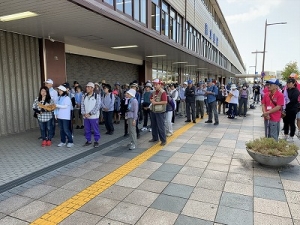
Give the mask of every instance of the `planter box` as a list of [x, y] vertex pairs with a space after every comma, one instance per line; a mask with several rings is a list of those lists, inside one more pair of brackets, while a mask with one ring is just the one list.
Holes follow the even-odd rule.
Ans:
[[259, 153], [249, 150], [251, 149], [246, 148], [246, 149], [248, 153], [253, 159], [261, 164], [275, 167], [279, 167], [287, 164], [293, 161], [298, 155], [298, 154], [294, 156], [275, 156], [263, 155]]

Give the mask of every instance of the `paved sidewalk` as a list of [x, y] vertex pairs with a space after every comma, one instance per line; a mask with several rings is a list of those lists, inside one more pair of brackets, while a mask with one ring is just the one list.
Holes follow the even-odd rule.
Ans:
[[[239, 117], [234, 120], [227, 119], [224, 115], [220, 115], [220, 125], [204, 124], [204, 119], [167, 145], [144, 163], [83, 206], [64, 220], [59, 224], [109, 224], [113, 225], [126, 224], [154, 225], [163, 224], [235, 224], [240, 225], [265, 224], [300, 225], [300, 156], [287, 166], [279, 168], [263, 167], [252, 160], [245, 150], [245, 141], [260, 137], [264, 134], [260, 108], [254, 110], [249, 110], [249, 115], [245, 118]], [[124, 139], [90, 155], [5, 192], [0, 195], [0, 224], [29, 224], [46, 213], [140, 154], [152, 146], [148, 141], [152, 136], [146, 131], [139, 140], [140, 145], [138, 149], [131, 151], [126, 147], [128, 140]], [[66, 157], [64, 154], [67, 149], [59, 150], [54, 148], [43, 154], [46, 163], [53, 157]], [[13, 155], [18, 160], [23, 153], [28, 154], [31, 144], [24, 145], [19, 148], [19, 155]], [[181, 118], [173, 125], [177, 130], [185, 124]], [[37, 134], [24, 134], [28, 139], [36, 141]], [[33, 147], [34, 154], [38, 154], [41, 148]], [[79, 145], [71, 151], [83, 151]], [[40, 162], [39, 168], [44, 165]], [[26, 173], [25, 166], [22, 172]], [[300, 141], [294, 141], [299, 145]], [[35, 169], [27, 165], [33, 171]]]

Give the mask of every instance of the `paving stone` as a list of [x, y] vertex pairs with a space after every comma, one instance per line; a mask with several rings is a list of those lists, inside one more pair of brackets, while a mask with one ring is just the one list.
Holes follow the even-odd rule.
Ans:
[[220, 205], [233, 208], [241, 209], [251, 211], [253, 211], [253, 201], [254, 201], [253, 197], [249, 196], [232, 193], [223, 192], [222, 195], [220, 202]]
[[287, 191], [289, 190], [285, 191], [285, 193], [288, 203], [291, 203], [300, 204], [300, 194], [299, 190], [297, 191]]
[[31, 222], [33, 222], [35, 219], [40, 217], [49, 211], [56, 207], [57, 206], [52, 204], [39, 201], [34, 201], [25, 206], [10, 214], [10, 216], [26, 221]]
[[271, 215], [254, 212], [254, 224], [257, 225], [293, 225], [293, 222], [291, 218], [278, 217], [278, 216]]
[[203, 169], [207, 167], [208, 163], [208, 162], [201, 161], [197, 160], [191, 160], [191, 159], [184, 165], [186, 166], [199, 168], [203, 168]]
[[139, 205], [139, 206], [133, 204], [121, 202], [111, 211], [108, 213], [106, 217], [110, 219], [120, 221], [125, 223], [134, 224], [137, 222], [147, 209], [148, 208]]
[[122, 201], [125, 197], [129, 195], [133, 190], [132, 188], [124, 187], [118, 185], [114, 185], [112, 186], [100, 194], [101, 197], [109, 198], [110, 199]]
[[219, 223], [223, 224], [242, 225], [240, 224], [247, 225], [253, 225], [253, 212], [234, 208], [232, 208], [220, 205], [218, 209], [217, 215], [215, 221]]
[[84, 212], [77, 211], [75, 212], [69, 216], [59, 224], [62, 225], [74, 225], [74, 224], [78, 225], [95, 224], [101, 220], [102, 218], [102, 217]]
[[179, 172], [181, 174], [189, 175], [194, 176], [201, 177], [202, 173], [203, 175], [204, 169], [202, 168], [197, 168], [188, 166], [184, 166]]
[[116, 185], [123, 186], [123, 187], [136, 188], [146, 179], [136, 177], [130, 176], [129, 177], [128, 175], [124, 177], [116, 183]]
[[190, 225], [194, 224], [201, 225], [213, 225], [213, 222], [211, 221], [203, 220], [196, 218], [183, 215], [179, 215], [175, 223], [175, 225]]
[[56, 188], [51, 186], [40, 184], [26, 190], [26, 191], [20, 193], [20, 195], [28, 197], [35, 199], [37, 199], [43, 196], [52, 191], [56, 190]]
[[127, 225], [129, 224], [125, 224], [125, 223], [114, 220], [108, 219], [109, 218], [104, 218], [100, 220], [96, 225]]
[[5, 214], [1, 213], [0, 214], [0, 220], [6, 216]]
[[258, 186], [254, 186], [254, 196], [260, 198], [275, 200], [280, 201], [286, 202], [286, 199], [284, 191], [281, 189], [271, 188]]
[[149, 178], [150, 179], [156, 180], [159, 181], [163, 181], [170, 182], [176, 175], [176, 173], [172, 173], [161, 171], [156, 171], [150, 175]]
[[89, 161], [84, 163], [80, 165], [79, 166], [79, 167], [87, 170], [91, 170], [96, 168], [102, 165], [103, 163], [98, 162], [94, 161]]
[[93, 181], [97, 181], [101, 179], [107, 175], [107, 172], [97, 171], [91, 170], [80, 177], [81, 179]]
[[295, 219], [300, 220], [300, 206], [299, 204], [289, 203], [289, 207], [290, 207], [291, 214], [294, 220]]
[[157, 171], [161, 171], [173, 173], [177, 173], [181, 170], [183, 166], [172, 164], [165, 163], [161, 165], [157, 170]]
[[141, 190], [135, 190], [127, 196], [127, 197], [122, 201], [127, 202], [137, 205], [140, 205], [148, 207], [152, 204], [159, 195], [159, 194], [147, 191]]
[[253, 176], [253, 169], [250, 169], [245, 167], [239, 166], [235, 166], [231, 165], [229, 171], [229, 172], [234, 173], [244, 174], [248, 175]]
[[176, 152], [175, 153], [172, 157], [180, 158], [185, 159], [189, 159], [194, 155], [192, 154], [186, 153]]
[[172, 157], [166, 161], [166, 163], [171, 164], [182, 165], [182, 166], [186, 164], [186, 163], [189, 159], [180, 158], [176, 157]]
[[153, 208], [160, 210], [161, 210], [178, 214], [181, 212], [187, 201], [187, 199], [174, 196], [164, 195], [166, 194], [160, 194], [156, 199], [151, 205], [150, 207]]
[[279, 171], [280, 175], [281, 178], [284, 179], [289, 180], [300, 181], [300, 166], [294, 166], [292, 167], [288, 167], [285, 169], [281, 171]]
[[232, 173], [228, 173], [227, 177], [227, 181], [230, 181], [238, 183], [242, 183], [246, 184], [253, 185], [253, 176], [242, 174]]
[[135, 169], [131, 172], [129, 174], [130, 176], [142, 178], [147, 179], [155, 170], [146, 169], [142, 168], [137, 168]]
[[164, 163], [170, 158], [168, 157], [155, 155], [148, 159], [148, 161], [149, 161], [161, 163]]
[[224, 189], [225, 181], [210, 179], [202, 177], [201, 177], [197, 185], [197, 187], [198, 187], [214, 190], [222, 190]]
[[[261, 213], [274, 215], [276, 216], [285, 217], [289, 218], [290, 216], [289, 208], [287, 203], [285, 202], [278, 201], [266, 199], [258, 198], [255, 197], [254, 200], [254, 211], [257, 212]], [[292, 208], [291, 205], [293, 204], [289, 204], [290, 207], [292, 212]]]
[[148, 161], [144, 162], [144, 163], [140, 165], [140, 168], [155, 170], [159, 168], [162, 164], [162, 163], [153, 162], [149, 161]]
[[171, 183], [164, 189], [163, 194], [174, 196], [175, 196], [183, 198], [189, 198], [194, 188], [194, 187], [189, 186], [180, 184], [178, 184]]
[[94, 170], [99, 171], [110, 173], [114, 171], [115, 170], [121, 166], [117, 164], [113, 164], [105, 163], [101, 165], [94, 169]]
[[294, 225], [300, 225], [300, 220], [295, 220], [294, 218], [293, 223], [294, 221]]
[[178, 151], [178, 152], [185, 153], [193, 154], [194, 153], [198, 150], [196, 149], [184, 147], [181, 147]]
[[40, 198], [39, 200], [45, 202], [51, 203], [57, 205], [58, 205], [70, 198], [78, 193], [77, 191], [68, 190], [64, 189], [58, 189]]
[[210, 163], [223, 164], [227, 165], [231, 163], [231, 159], [229, 158], [227, 159], [223, 157], [219, 158], [221, 157], [211, 157]]
[[199, 188], [195, 187], [189, 199], [204, 202], [216, 204], [219, 204], [220, 199], [222, 192], [223, 191], [212, 190], [201, 188]]
[[298, 191], [300, 190], [300, 182], [291, 180], [287, 180], [283, 179], [281, 180], [283, 185], [283, 186], [285, 190]]
[[213, 221], [214, 221], [217, 211], [218, 205], [191, 200], [188, 200], [182, 212], [182, 214], [187, 216], [199, 218], [204, 220]]
[[154, 155], [158, 156], [171, 157], [174, 155], [174, 152], [167, 151], [163, 150], [160, 150], [159, 152]]
[[97, 196], [90, 201], [88, 202], [79, 209], [81, 211], [96, 215], [100, 216], [104, 216], [114, 208], [120, 202], [117, 200], [115, 200]]
[[253, 185], [244, 184], [240, 183], [230, 182], [232, 181], [226, 181], [224, 189], [225, 192], [229, 192], [234, 193], [245, 195], [253, 196]]
[[265, 177], [261, 177], [255, 176], [254, 179], [254, 185], [258, 186], [269, 187], [274, 188], [283, 189], [283, 187], [282, 183], [280, 179], [277, 179]]
[[30, 224], [26, 222], [9, 216], [8, 216], [4, 217], [4, 218], [0, 220], [0, 225], [26, 225]]
[[153, 192], [157, 193], [161, 193], [165, 188], [168, 184], [168, 182], [159, 181], [148, 179], [147, 179], [137, 188], [139, 189]]
[[213, 179], [222, 180], [226, 180], [227, 176], [227, 172], [222, 172], [208, 169], [208, 167], [207, 167], [202, 175], [202, 177]]
[[79, 177], [88, 172], [90, 171], [85, 169], [84, 169], [77, 167], [79, 168], [74, 168], [70, 170], [69, 170], [62, 174], [63, 175], [73, 177]]
[[10, 197], [7, 199], [1, 202], [0, 203], [0, 212], [1, 212], [7, 215], [28, 204], [34, 200], [32, 199], [27, 197], [15, 195], [15, 196]]
[[191, 176], [182, 174], [177, 174], [172, 181], [172, 183], [182, 184], [184, 185], [188, 185], [194, 187], [198, 182], [200, 178], [200, 177], [195, 176]]
[[178, 214], [173, 213], [159, 210], [151, 208], [149, 208], [140, 219], [137, 224], [138, 225], [173, 225], [175, 222], [178, 216]]
[[72, 181], [68, 183], [61, 187], [61, 188], [69, 190], [80, 191], [85, 189], [90, 186], [90, 185], [94, 183], [93, 181], [81, 179], [82, 178], [77, 178]]

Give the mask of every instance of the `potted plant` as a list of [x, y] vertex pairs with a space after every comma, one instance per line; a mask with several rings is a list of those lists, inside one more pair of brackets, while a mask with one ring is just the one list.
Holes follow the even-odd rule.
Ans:
[[280, 139], [278, 142], [274, 139], [272, 138], [268, 138], [262, 137], [264, 138], [255, 139], [246, 143], [246, 148], [250, 156], [255, 160], [260, 163], [264, 165], [273, 166], [277, 167], [285, 165], [293, 161], [298, 155], [298, 151], [299, 147], [292, 143], [290, 143], [285, 140]]

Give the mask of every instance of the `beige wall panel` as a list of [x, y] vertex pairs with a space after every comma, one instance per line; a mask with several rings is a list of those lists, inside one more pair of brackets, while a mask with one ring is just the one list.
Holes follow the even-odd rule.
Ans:
[[187, 0], [187, 11], [186, 20], [193, 26], [195, 26], [195, 0]]
[[170, 4], [177, 12], [181, 14], [181, 16], [185, 16], [185, 0], [170, 0], [168, 1]]
[[3, 107], [0, 107], [0, 114], [1, 118], [6, 118], [0, 120], [0, 135], [4, 135], [21, 132], [37, 126], [36, 120], [33, 117], [32, 104], [34, 99], [37, 95], [40, 87], [41, 81], [39, 55], [38, 39], [31, 37], [0, 31], [0, 85], [0, 103]]

